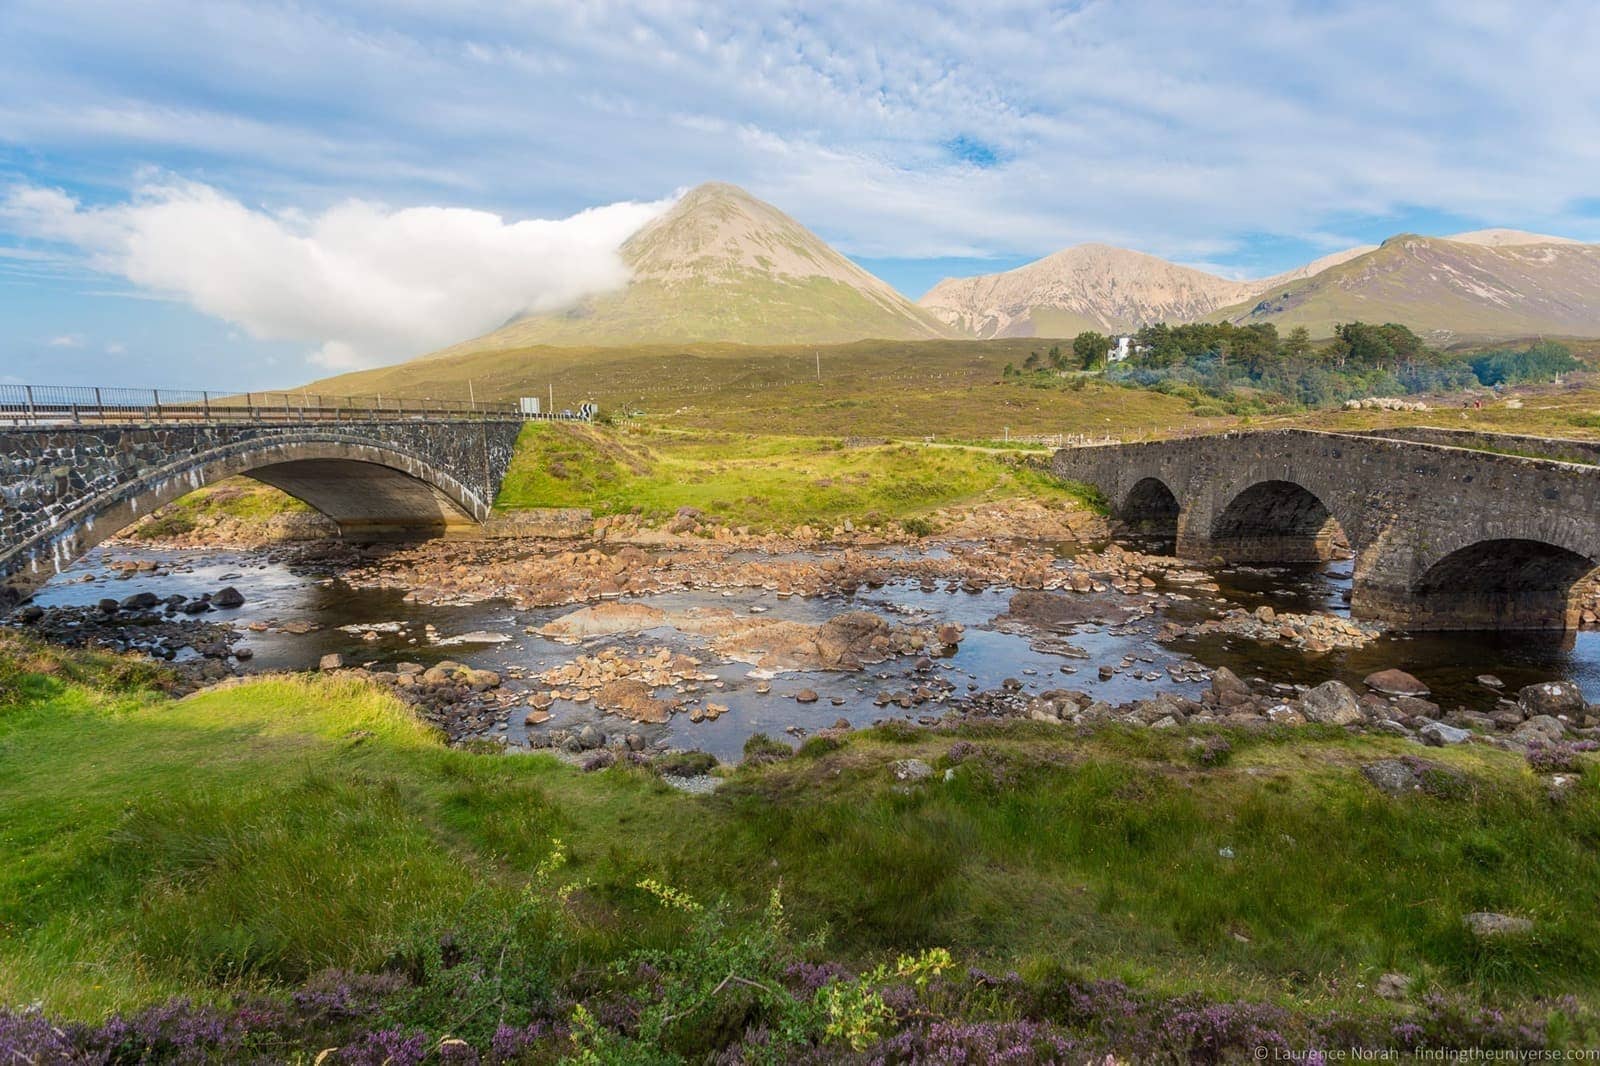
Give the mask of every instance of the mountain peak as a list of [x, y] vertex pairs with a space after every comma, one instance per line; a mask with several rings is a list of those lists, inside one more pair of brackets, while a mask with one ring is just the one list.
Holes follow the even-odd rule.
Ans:
[[632, 344], [652, 342], [829, 343], [869, 338], [922, 339], [953, 336], [951, 331], [888, 285], [852, 262], [787, 214], [734, 185], [709, 181], [688, 190], [670, 209], [634, 233], [619, 250], [632, 275], [625, 289], [592, 296], [563, 311], [520, 319], [493, 333], [447, 351], [552, 344]]
[[1187, 321], [1244, 298], [1250, 291], [1249, 285], [1176, 264], [1148, 254], [1101, 243], [1087, 243], [1070, 247], [1004, 273], [940, 281], [919, 303], [948, 324], [985, 337], [1026, 336], [1069, 336], [1086, 329], [1124, 332], [1158, 321]]
[[1506, 247], [1545, 244], [1577, 244], [1581, 242], [1568, 238], [1542, 234], [1507, 228], [1491, 228], [1450, 235], [1442, 239], [1463, 243], [1474, 244], [1493, 247]]

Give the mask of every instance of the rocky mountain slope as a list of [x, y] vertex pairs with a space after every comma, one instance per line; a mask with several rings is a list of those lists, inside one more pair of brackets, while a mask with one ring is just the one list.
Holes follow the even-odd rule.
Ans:
[[916, 339], [958, 336], [954, 330], [839, 253], [788, 215], [732, 185], [709, 182], [690, 191], [669, 212], [642, 228], [620, 250], [633, 275], [630, 284], [620, 291], [594, 296], [562, 312], [521, 318], [491, 333], [435, 354], [516, 348], [545, 344], [586, 345], [730, 341], [749, 344], [830, 343], [869, 338]]
[[1158, 321], [1175, 322], [1201, 318], [1223, 307], [1244, 300], [1258, 290], [1247, 284], [1177, 265], [1149, 255], [1100, 244], [1075, 246], [1004, 273], [941, 281], [921, 299], [920, 305], [947, 325], [984, 338], [1016, 336], [1072, 336], [1087, 329], [1120, 332]]
[[1400, 322], [1438, 342], [1519, 337], [1535, 335], [1600, 336], [1600, 246], [1506, 230], [1486, 230], [1440, 239], [1407, 234], [1391, 238], [1378, 248], [1308, 277], [1274, 285], [1211, 316], [1241, 324], [1269, 321], [1283, 330], [1304, 325], [1315, 336], [1328, 336], [1336, 323], [1354, 320]]

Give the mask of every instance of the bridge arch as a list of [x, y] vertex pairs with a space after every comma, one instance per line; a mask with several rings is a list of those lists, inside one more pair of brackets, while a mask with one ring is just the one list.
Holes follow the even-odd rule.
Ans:
[[1166, 482], [1157, 476], [1147, 476], [1135, 482], [1124, 496], [1117, 509], [1117, 516], [1125, 528], [1136, 533], [1172, 539], [1177, 536], [1181, 507], [1176, 495]]
[[1316, 492], [1295, 480], [1273, 478], [1254, 482], [1232, 494], [1212, 518], [1206, 536], [1211, 553], [1235, 562], [1278, 562], [1321, 561], [1332, 557], [1345, 534], [1329, 504]]
[[342, 534], [368, 537], [440, 535], [487, 519], [493, 502], [435, 462], [396, 445], [379, 443], [334, 430], [303, 430], [238, 440], [184, 455], [161, 467], [124, 479], [113, 473], [78, 484], [70, 475], [60, 478], [48, 523], [0, 555], [0, 577], [6, 577], [0, 600], [28, 594], [87, 551], [163, 505], [207, 485], [237, 475], [249, 476], [298, 498], [333, 520]]
[[1408, 608], [1412, 620], [1434, 628], [1471, 629], [1537, 629], [1560, 630], [1576, 627], [1580, 605], [1578, 594], [1586, 577], [1597, 569], [1595, 558], [1545, 541], [1520, 538], [1499, 538], [1478, 541], [1445, 554], [1430, 566], [1411, 587]]

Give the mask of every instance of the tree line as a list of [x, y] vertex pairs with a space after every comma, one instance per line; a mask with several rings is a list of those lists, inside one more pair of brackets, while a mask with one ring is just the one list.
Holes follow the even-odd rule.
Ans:
[[1397, 323], [1372, 324], [1358, 321], [1337, 325], [1330, 341], [1314, 345], [1307, 329], [1299, 325], [1282, 336], [1273, 323], [1220, 323], [1154, 324], [1133, 333], [1129, 358], [1106, 367], [1114, 339], [1093, 331], [1080, 332], [1065, 349], [1059, 344], [1030, 354], [1020, 369], [1008, 363], [1005, 377], [1037, 380], [1103, 369], [1107, 380], [1223, 402], [1246, 399], [1256, 407], [1290, 404], [1320, 406], [1354, 397], [1400, 395], [1553, 380], [1582, 365], [1565, 345], [1545, 340], [1524, 349], [1503, 348], [1467, 354], [1444, 352], [1430, 346], [1409, 328]]

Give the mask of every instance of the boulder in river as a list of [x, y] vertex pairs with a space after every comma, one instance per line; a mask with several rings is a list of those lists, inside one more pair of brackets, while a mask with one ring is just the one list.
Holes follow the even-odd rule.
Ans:
[[654, 697], [652, 687], [641, 681], [625, 678], [607, 682], [595, 692], [595, 703], [602, 710], [622, 716], [639, 723], [665, 724], [670, 718], [673, 707], [669, 702]]
[[539, 629], [540, 634], [548, 638], [566, 643], [574, 643], [588, 638], [640, 632], [667, 624], [667, 613], [659, 608], [637, 603], [605, 602], [577, 610], [547, 623]]
[[222, 608], [236, 608], [243, 605], [245, 601], [244, 597], [234, 586], [226, 586], [214, 595], [211, 600], [213, 605]]
[[1427, 686], [1411, 674], [1396, 668], [1392, 668], [1370, 674], [1365, 677], [1364, 682], [1369, 688], [1386, 695], [1395, 696], [1426, 696], [1430, 691]]

